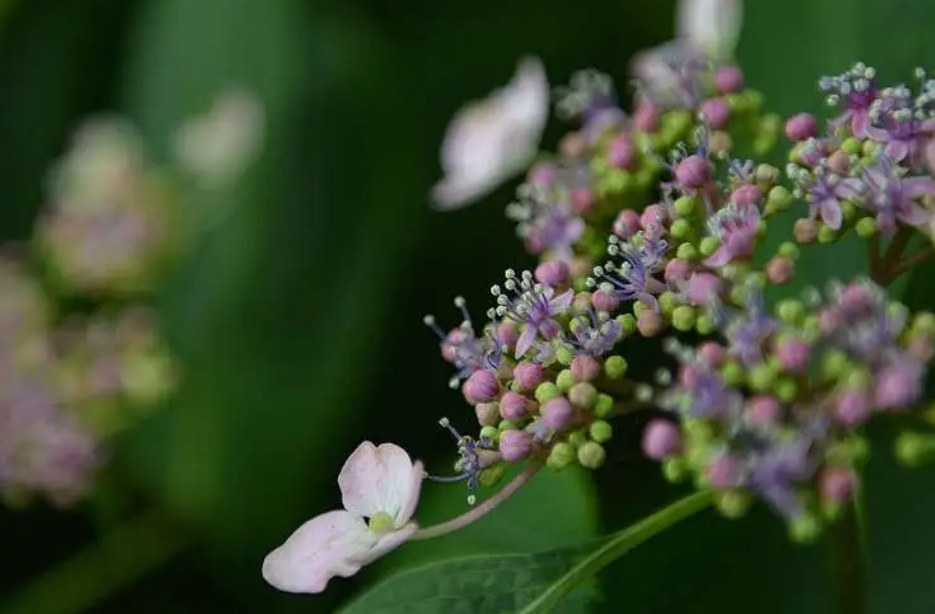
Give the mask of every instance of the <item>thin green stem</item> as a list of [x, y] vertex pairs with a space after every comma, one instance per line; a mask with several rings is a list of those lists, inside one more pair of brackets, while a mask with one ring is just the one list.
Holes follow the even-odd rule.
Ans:
[[610, 537], [604, 544], [581, 561], [560, 579], [551, 585], [536, 599], [517, 614], [537, 614], [550, 611], [559, 602], [584, 581], [598, 573], [605, 567], [642, 543], [681, 521], [710, 506], [713, 501], [713, 495], [709, 492], [698, 492], [682, 499]]
[[184, 547], [182, 539], [169, 528], [161, 515], [150, 512], [119, 526], [103, 536], [100, 540], [54, 568], [27, 586], [0, 606], [0, 614], [76, 614], [87, 611], [118, 591], [163, 565]]
[[866, 560], [864, 545], [857, 506], [848, 506], [842, 515], [830, 528], [828, 538], [830, 549], [836, 609], [839, 614], [868, 614]]

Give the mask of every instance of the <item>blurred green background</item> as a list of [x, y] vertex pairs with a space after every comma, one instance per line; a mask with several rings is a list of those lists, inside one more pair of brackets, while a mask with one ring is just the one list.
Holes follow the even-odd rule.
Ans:
[[[450, 538], [407, 546], [350, 581], [336, 580], [323, 597], [277, 594], [259, 577], [261, 559], [305, 519], [340, 503], [335, 478], [342, 461], [361, 439], [397, 442], [438, 471], [453, 459], [453, 443], [436, 424], [441, 415], [469, 430], [473, 412], [447, 385], [449, 371], [421, 317], [427, 312], [452, 325], [459, 319], [450, 299], [462, 293], [479, 318], [486, 309], [487, 289], [507, 267], [530, 265], [502, 212], [513, 186], [506, 186], [478, 206], [449, 215], [430, 212], [426, 194], [439, 173], [437, 153], [446, 123], [458, 106], [506, 81], [523, 53], [540, 54], [555, 85], [579, 68], [594, 67], [611, 74], [627, 92], [627, 63], [634, 52], [672, 37], [673, 2], [621, 0], [409, 0], [4, 0], [0, 6], [0, 232], [4, 240], [26, 238], [42, 199], [44, 173], [82, 117], [106, 111], [124, 112], [141, 126], [155, 157], [163, 156], [171, 129], [229, 85], [248, 85], [265, 101], [269, 131], [265, 154], [237, 196], [232, 217], [205, 240], [161, 299], [165, 330], [187, 371], [178, 397], [121, 440], [95, 499], [76, 511], [0, 512], [0, 614], [333, 612], [362, 588], [410, 564], [473, 553], [536, 552], [579, 543], [626, 525], [678, 496], [637, 453], [639, 425], [620, 431], [606, 466], [594, 475], [544, 475], [496, 514]], [[824, 550], [790, 545], [780, 524], [764, 509], [739, 523], [704, 514], [645, 545], [605, 572], [596, 612], [825, 612], [829, 607]], [[842, 71], [859, 58], [877, 66], [885, 77], [903, 79], [935, 56], [931, 42], [935, 5], [931, 0], [748, 0], [740, 58], [751, 85], [767, 94], [769, 108], [782, 114], [821, 107], [817, 76]], [[895, 471], [885, 445], [875, 449], [868, 485], [874, 611], [927, 614], [935, 611], [932, 471]], [[121, 528], [105, 558], [89, 557], [65, 568], [73, 581], [20, 591], [146, 509], [159, 520], [143, 530]], [[810, 282], [861, 271], [863, 255], [846, 242], [806, 262]], [[450, 517], [465, 507], [462, 487], [428, 485], [419, 515], [425, 522]], [[933, 306], [926, 270], [909, 283], [912, 302]], [[553, 146], [563, 127], [551, 123], [546, 144]]]

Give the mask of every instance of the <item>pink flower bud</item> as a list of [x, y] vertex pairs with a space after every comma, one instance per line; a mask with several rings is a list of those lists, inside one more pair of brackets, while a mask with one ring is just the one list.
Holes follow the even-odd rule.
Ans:
[[763, 426], [770, 426], [777, 423], [781, 416], [781, 405], [775, 397], [767, 395], [759, 395], [752, 398], [747, 402], [746, 409], [747, 416], [752, 423]]
[[908, 341], [908, 345], [907, 350], [910, 356], [922, 362], [926, 363], [930, 361], [935, 353], [935, 348], [933, 348], [931, 341], [925, 336], [913, 336]]
[[456, 362], [458, 358], [458, 351], [461, 346], [467, 339], [467, 334], [465, 330], [459, 327], [452, 330], [441, 344], [443, 357], [447, 362], [452, 363]]
[[713, 460], [707, 468], [707, 477], [712, 487], [716, 489], [724, 489], [734, 487], [739, 483], [741, 476], [741, 470], [740, 463], [732, 457], [728, 456], [722, 456]]
[[593, 210], [595, 203], [593, 192], [588, 187], [579, 187], [573, 189], [570, 194], [570, 198], [573, 212], [578, 215], [585, 215], [589, 213]]
[[875, 403], [880, 409], [895, 410], [902, 410], [907, 409], [918, 401], [922, 392], [922, 370], [913, 362], [907, 360], [899, 362], [885, 368], [877, 375], [876, 380]]
[[659, 110], [653, 102], [647, 99], [643, 98], [637, 102], [633, 117], [634, 124], [637, 129], [643, 132], [653, 132], [658, 128], [659, 122]]
[[587, 153], [588, 147], [588, 142], [585, 136], [578, 132], [572, 132], [565, 135], [561, 140], [558, 147], [559, 151], [564, 158], [569, 159], [574, 159], [582, 157]]
[[666, 265], [664, 273], [666, 281], [671, 282], [687, 280], [691, 274], [691, 265], [687, 261], [679, 259], [671, 259]]
[[834, 410], [834, 415], [837, 421], [844, 426], [853, 427], [858, 426], [864, 423], [870, 418], [871, 412], [871, 408], [867, 394], [862, 391], [854, 390], [849, 390], [838, 396]]
[[464, 383], [462, 387], [462, 391], [467, 401], [473, 405], [479, 403], [489, 402], [495, 400], [501, 390], [495, 374], [485, 369], [481, 369], [473, 373]]
[[697, 386], [700, 380], [701, 375], [697, 366], [693, 364], [684, 364], [679, 371], [679, 380], [681, 384], [687, 388], [691, 389]]
[[535, 277], [537, 281], [553, 288], [563, 287], [569, 283], [570, 277], [570, 270], [568, 264], [560, 260], [551, 260], [543, 263], [538, 266], [535, 271]]
[[710, 162], [703, 157], [697, 154], [693, 154], [682, 160], [676, 168], [675, 175], [678, 182], [683, 188], [687, 188], [691, 190], [697, 190], [706, 187], [711, 181], [713, 174], [713, 168]]
[[763, 197], [762, 191], [759, 186], [752, 184], [744, 184], [737, 187], [731, 194], [731, 202], [740, 207], [748, 206], [752, 206], [760, 203]]
[[822, 472], [820, 479], [820, 489], [822, 498], [826, 501], [837, 503], [843, 503], [850, 499], [853, 490], [854, 480], [852, 473], [847, 469], [839, 467], [829, 467]]
[[637, 328], [642, 335], [646, 337], [650, 337], [655, 335], [661, 331], [662, 327], [662, 322], [658, 313], [651, 309], [641, 311], [637, 319]]
[[564, 397], [560, 396], [551, 399], [542, 406], [540, 412], [542, 416], [543, 423], [551, 430], [556, 432], [564, 430], [570, 426], [573, 418], [574, 410], [572, 404]]
[[849, 314], [857, 314], [865, 312], [870, 309], [873, 303], [873, 295], [870, 289], [863, 284], [855, 283], [851, 283], [842, 290], [838, 300], [841, 307]]
[[808, 365], [811, 349], [810, 345], [802, 339], [795, 338], [791, 338], [780, 341], [777, 348], [777, 356], [782, 367], [786, 370], [793, 373], [798, 373], [804, 371]]
[[812, 243], [817, 240], [819, 230], [817, 222], [806, 218], [803, 218], [796, 221], [794, 225], [793, 232], [796, 241], [805, 244]]
[[723, 94], [736, 93], [742, 91], [744, 87], [744, 78], [743, 73], [739, 67], [733, 66], [726, 66], [719, 69], [715, 72], [714, 79], [715, 86], [719, 92]]
[[717, 367], [723, 364], [727, 358], [727, 352], [725, 348], [716, 342], [709, 341], [702, 344], [699, 348], [698, 352], [703, 361], [708, 365], [713, 367]]
[[601, 365], [595, 359], [588, 355], [584, 354], [573, 357], [571, 365], [571, 370], [572, 376], [576, 382], [585, 382], [590, 381], [598, 377], [601, 372]]
[[596, 290], [591, 296], [591, 303], [596, 310], [610, 312], [616, 310], [619, 305], [619, 302], [612, 293], [602, 290]]
[[662, 224], [666, 222], [668, 218], [667, 210], [661, 204], [654, 204], [646, 207], [640, 217], [640, 222], [643, 229], [647, 230], [656, 225]]
[[636, 160], [635, 151], [632, 143], [627, 134], [620, 134], [613, 139], [609, 146], [607, 154], [607, 161], [611, 167], [621, 169], [632, 169]]
[[833, 333], [845, 324], [845, 319], [841, 309], [834, 307], [828, 307], [821, 310], [818, 315], [818, 330], [823, 335], [828, 335]]
[[850, 168], [850, 155], [845, 151], [839, 150], [832, 153], [828, 160], [829, 166], [834, 172], [842, 175], [846, 175]]
[[696, 273], [692, 275], [689, 284], [689, 298], [692, 303], [699, 306], [707, 304], [718, 297], [722, 290], [723, 284], [720, 278], [710, 273]]
[[519, 337], [519, 329], [515, 322], [508, 320], [504, 320], [497, 326], [497, 335], [500, 341], [508, 346], [509, 349], [514, 349]]
[[529, 403], [528, 399], [524, 396], [516, 392], [509, 391], [504, 394], [499, 403], [499, 412], [503, 419], [513, 422], [518, 422], [527, 416], [527, 407]]
[[508, 462], [517, 462], [527, 457], [531, 451], [533, 442], [531, 434], [523, 430], [508, 430], [501, 433], [499, 437], [499, 450], [504, 460]]
[[614, 223], [613, 228], [613, 233], [622, 239], [627, 239], [634, 235], [640, 228], [640, 217], [633, 209], [624, 209], [617, 217]]
[[547, 186], [552, 185], [555, 179], [556, 169], [556, 165], [551, 162], [539, 162], [531, 168], [527, 176], [527, 181], [533, 185], [542, 186]]
[[650, 422], [644, 432], [642, 442], [642, 448], [645, 455], [649, 458], [655, 460], [662, 460], [677, 454], [681, 445], [681, 436], [678, 428], [668, 420], [656, 419]]
[[782, 256], [778, 256], [771, 259], [767, 264], [765, 271], [769, 281], [775, 284], [780, 285], [788, 283], [793, 278], [795, 271], [795, 262], [789, 258]]
[[475, 405], [475, 412], [478, 422], [482, 426], [494, 426], [498, 424], [500, 420], [500, 408], [496, 402], [488, 402], [486, 403], [479, 403]]
[[522, 390], [532, 390], [542, 382], [544, 378], [543, 369], [539, 364], [527, 361], [523, 361], [516, 365], [513, 371], [514, 380]]
[[789, 118], [786, 122], [784, 128], [785, 135], [791, 140], [796, 141], [803, 141], [810, 138], [816, 137], [818, 133], [818, 126], [816, 118], [812, 115], [808, 113], [800, 113]]
[[701, 107], [701, 111], [707, 119], [709, 126], [713, 129], [719, 129], [725, 127], [730, 118], [730, 106], [724, 98], [713, 98], [702, 103]]

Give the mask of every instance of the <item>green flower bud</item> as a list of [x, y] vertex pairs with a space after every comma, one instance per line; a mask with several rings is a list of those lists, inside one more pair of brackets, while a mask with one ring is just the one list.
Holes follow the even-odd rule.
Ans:
[[697, 315], [695, 326], [695, 330], [700, 334], [705, 335], [709, 335], [715, 332], [717, 327], [713, 317], [705, 313]]
[[795, 381], [789, 378], [781, 378], [774, 386], [774, 390], [777, 397], [784, 403], [792, 403], [796, 398], [798, 391], [798, 387]]
[[847, 222], [853, 222], [859, 212], [855, 204], [849, 201], [843, 201], [841, 204], [843, 220]]
[[698, 259], [698, 252], [694, 246], [690, 243], [686, 242], [679, 245], [676, 252], [677, 258], [692, 262]]
[[778, 304], [777, 311], [780, 318], [784, 323], [791, 324], [797, 324], [806, 315], [806, 309], [804, 304], [800, 301], [792, 299], [787, 299], [782, 301]]
[[604, 369], [607, 376], [612, 379], [618, 379], [622, 377], [626, 374], [628, 367], [627, 361], [621, 356], [614, 355], [607, 358], [605, 361]]
[[775, 186], [768, 192], [766, 204], [773, 207], [778, 211], [782, 211], [788, 208], [794, 201], [794, 196], [785, 186]]
[[846, 354], [839, 350], [829, 350], [824, 356], [822, 361], [821, 370], [823, 376], [828, 379], [837, 379], [846, 373], [850, 368], [850, 362]]
[[913, 332], [917, 334], [922, 334], [931, 335], [935, 334], [935, 314], [927, 312], [920, 312], [913, 317], [912, 328]]
[[780, 245], [778, 252], [780, 255], [788, 258], [792, 260], [796, 260], [800, 257], [801, 251], [797, 244], [793, 242], [785, 242]]
[[818, 238], [819, 243], [826, 244], [831, 244], [838, 240], [839, 236], [838, 231], [826, 225], [821, 225], [819, 229]]
[[662, 465], [662, 469], [665, 479], [671, 482], [676, 483], [682, 482], [688, 476], [688, 468], [683, 460], [679, 458], [671, 458], [663, 461]]
[[578, 449], [577, 454], [579, 463], [584, 467], [590, 469], [597, 469], [602, 466], [606, 458], [606, 453], [603, 447], [599, 443], [591, 441], [586, 443]]
[[543, 382], [536, 388], [535, 395], [536, 400], [541, 404], [542, 404], [560, 395], [561, 391], [557, 385], [551, 382]]
[[574, 356], [571, 350], [567, 347], [560, 347], [556, 352], [556, 360], [561, 364], [566, 366], [570, 364]]
[[846, 138], [840, 147], [847, 153], [851, 155], [856, 155], [861, 153], [862, 149], [862, 141], [854, 137]]
[[689, 239], [692, 233], [692, 228], [690, 223], [684, 219], [677, 219], [671, 224], [670, 231], [670, 235], [677, 239]]
[[570, 433], [568, 436], [568, 443], [569, 443], [576, 448], [579, 448], [588, 442], [587, 432], [583, 429], [579, 429]]
[[821, 534], [821, 522], [813, 515], [808, 513], [804, 513], [789, 525], [790, 538], [797, 543], [808, 544], [814, 543]]
[[911, 467], [915, 467], [932, 462], [935, 458], [935, 435], [912, 432], [903, 432], [898, 437], [895, 445], [896, 455], [899, 461]]
[[696, 320], [695, 309], [687, 305], [683, 305], [676, 308], [672, 313], [672, 323], [675, 328], [680, 331], [685, 332], [692, 330], [695, 326]]
[[[764, 163], [759, 165], [758, 165], [755, 171], [755, 182], [762, 184], [774, 184], [780, 178], [780, 170], [774, 166]], [[779, 126], [779, 120], [778, 116], [773, 116], [767, 119], [773, 122], [774, 129], [778, 132]]]
[[669, 291], [664, 291], [658, 298], [660, 309], [663, 315], [668, 315], [672, 313], [676, 306], [676, 300], [674, 294]]
[[734, 489], [718, 493], [716, 497], [716, 505], [719, 511], [726, 517], [732, 519], [738, 519], [745, 515], [751, 506], [753, 501], [752, 497], [747, 493], [743, 491]]
[[708, 443], [715, 438], [715, 432], [710, 423], [699, 419], [691, 418], [686, 418], [682, 424], [682, 430], [686, 438], [696, 445], [703, 445]]
[[742, 366], [735, 361], [728, 361], [722, 368], [721, 373], [725, 383], [729, 386], [737, 386], [742, 383], [745, 377], [745, 372]]
[[615, 319], [620, 326], [624, 336], [632, 335], [637, 330], [636, 323], [636, 317], [632, 314], [627, 313], [616, 317]]
[[509, 467], [509, 463], [501, 462], [497, 462], [481, 471], [478, 477], [478, 481], [481, 486], [485, 488], [490, 488], [496, 486], [503, 478]]
[[699, 249], [702, 256], [708, 257], [714, 254], [720, 246], [720, 241], [715, 237], [709, 236], [701, 239], [699, 245]]
[[598, 391], [591, 383], [585, 382], [581, 382], [573, 385], [568, 392], [568, 397], [573, 405], [586, 409], [592, 409], [598, 398]]
[[573, 463], [577, 455], [575, 447], [566, 442], [559, 442], [554, 445], [550, 451], [547, 461], [547, 465], [552, 469], [559, 470], [564, 468]]
[[611, 439], [613, 435], [613, 429], [611, 424], [603, 420], [599, 420], [592, 423], [589, 429], [590, 436], [592, 440], [598, 443], [605, 443]]
[[682, 196], [674, 201], [674, 208], [677, 214], [682, 217], [690, 217], [695, 211], [699, 210], [699, 200], [697, 197], [687, 196]]
[[614, 401], [610, 395], [604, 394], [599, 394], [594, 406], [594, 415], [600, 418], [607, 418], [613, 413]]
[[556, 378], [556, 385], [561, 392], [567, 392], [575, 384], [575, 380], [570, 369], [565, 369], [560, 372]]
[[776, 373], [768, 364], [758, 364], [751, 368], [748, 374], [748, 381], [750, 386], [754, 391], [761, 392], [769, 391], [772, 387], [776, 379]]
[[484, 426], [480, 431], [480, 437], [488, 439], [492, 441], [496, 441], [500, 430], [495, 426]]
[[498, 430], [501, 432], [512, 430], [515, 430], [519, 427], [514, 423], [507, 420], [501, 420], [498, 426]]

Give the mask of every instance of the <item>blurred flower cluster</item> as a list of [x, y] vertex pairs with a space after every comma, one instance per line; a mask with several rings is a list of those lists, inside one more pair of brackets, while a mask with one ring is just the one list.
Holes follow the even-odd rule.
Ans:
[[257, 154], [263, 128], [260, 104], [247, 94], [239, 91], [221, 96], [211, 112], [180, 127], [175, 155], [169, 164], [157, 165], [148, 157], [144, 141], [129, 122], [115, 116], [90, 120], [78, 129], [68, 150], [52, 169], [47, 196], [30, 250], [11, 245], [0, 257], [0, 495], [10, 505], [25, 504], [38, 497], [60, 506], [73, 504], [91, 491], [96, 473], [106, 461], [109, 440], [171, 394], [179, 369], [160, 333], [157, 315], [148, 304], [169, 278], [172, 265], [180, 261], [218, 211], [196, 209], [198, 199], [229, 200], [238, 179]]

